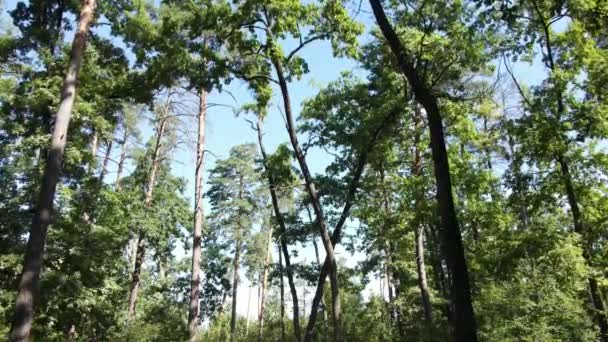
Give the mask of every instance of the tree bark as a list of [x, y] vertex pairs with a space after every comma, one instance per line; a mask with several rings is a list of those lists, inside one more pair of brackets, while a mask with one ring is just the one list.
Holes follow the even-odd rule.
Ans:
[[427, 280], [424, 257], [424, 244], [423, 239], [424, 233], [424, 226], [420, 224], [415, 230], [416, 250], [416, 265], [418, 277], [418, 286], [421, 293], [421, 302], [424, 316], [425, 320], [428, 324], [432, 324], [432, 308], [430, 300], [429, 290]]
[[239, 276], [238, 274], [240, 262], [240, 239], [237, 239], [236, 244], [234, 262], [233, 266], [234, 268], [233, 280], [232, 297], [232, 313], [230, 325], [230, 341], [233, 342], [236, 340], [236, 327], [237, 319], [236, 315], [237, 303], [237, 296]]
[[293, 271], [291, 267], [289, 251], [288, 252], [287, 244], [282, 237], [286, 232], [286, 226], [284, 218], [280, 210], [277, 193], [276, 193], [274, 176], [267, 163], [267, 155], [263, 143], [262, 121], [258, 118], [256, 125], [258, 136], [258, 141], [265, 169], [274, 212], [279, 226], [280, 245], [282, 253], [285, 258], [285, 267], [293, 303], [293, 324], [295, 341], [299, 342], [301, 339], [301, 332], [299, 320], [299, 306], [296, 286], [294, 280]]
[[124, 133], [123, 138], [120, 142], [121, 146], [117, 170], [116, 180], [115, 181], [115, 188], [118, 192], [121, 188], [120, 180], [121, 178], [122, 172], [124, 167], [124, 163], [126, 159], [126, 148], [127, 140], [129, 133], [128, 127], [124, 126]]
[[78, 26], [73, 40], [68, 69], [62, 87], [60, 104], [57, 113], [50, 149], [47, 155], [46, 163], [35, 212], [33, 218], [26, 251], [22, 273], [19, 284], [14, 316], [9, 341], [27, 341], [30, 335], [34, 314], [35, 293], [37, 289], [43, 260], [47, 230], [51, 220], [53, 202], [57, 184], [59, 180], [71, 114], [76, 95], [78, 76], [89, 31], [90, 25], [94, 19], [96, 0], [85, 0], [81, 9]]
[[331, 286], [332, 300], [332, 319], [334, 326], [334, 341], [342, 341], [341, 312], [337, 271], [337, 265], [334, 250], [334, 245], [331, 240], [320, 202], [319, 196], [305, 157], [298, 140], [290, 101], [290, 97], [287, 82], [285, 78], [282, 65], [277, 56], [272, 55], [272, 63], [276, 72], [283, 100], [289, 138], [297, 160], [304, 178], [307, 191], [310, 197], [323, 244], [326, 252], [326, 257], [328, 264], [327, 268]]
[[[321, 302], [323, 309], [323, 321], [324, 327], [327, 331], [328, 325], [328, 320], [327, 309], [324, 297], [321, 298]], [[317, 264], [320, 272], [322, 266], [320, 262], [319, 252], [317, 244], [315, 237], [312, 238], [313, 246], [315, 251], [315, 255]], [[309, 218], [312, 220], [311, 216], [309, 211]], [[308, 206], [307, 209], [308, 211]]]
[[[401, 111], [398, 107], [397, 109], [387, 115], [375, 130], [373, 135], [365, 150], [361, 154], [357, 160], [353, 173], [352, 181], [350, 182], [343, 209], [339, 219], [332, 233], [331, 242], [334, 246], [340, 241], [342, 228], [348, 217], [358, 188], [360, 179], [366, 166], [369, 154], [372, 150], [380, 137], [387, 127], [394, 123]], [[314, 330], [319, 306], [323, 298], [324, 287], [326, 278], [330, 270], [330, 259], [326, 256], [325, 260], [321, 269], [312, 303], [311, 310], [305, 334], [305, 342], [310, 342], [314, 337]]]
[[99, 136], [97, 131], [94, 127], [92, 130], [91, 151], [92, 160], [90, 164], [88, 166], [88, 170], [89, 174], [92, 174], [94, 169], [95, 169], [97, 157], [96, 156], [97, 153]]
[[[588, 266], [591, 266], [590, 261], [591, 257], [588, 244], [585, 235], [585, 227], [572, 181], [572, 177], [569, 170], [569, 164], [563, 152], [556, 155], [556, 161], [560, 166], [562, 178], [568, 200], [571, 210], [575, 232], [581, 235], [583, 242], [582, 248], [583, 252], [583, 256]], [[597, 280], [592, 277], [588, 278], [589, 287], [594, 313], [594, 317], [599, 328], [600, 332], [600, 340], [603, 342], [608, 342], [608, 316], [606, 315], [605, 306], [602, 300], [598, 287]], [[545, 40], [546, 55], [545, 62], [546, 66], [550, 69], [551, 73], [555, 73], [556, 69], [552, 47], [553, 43], [551, 39], [550, 30], [551, 23], [547, 22], [536, 1], [532, 1], [532, 3], [541, 23]], [[555, 115], [558, 122], [566, 111], [563, 92], [560, 88], [557, 93], [557, 106]], [[567, 138], [562, 135], [562, 140], [568, 145]]]
[[106, 147], [106, 152], [103, 161], [101, 170], [99, 176], [99, 184], [103, 186], [103, 181], [107, 172], [107, 169], [112, 150], [113, 142], [111, 139], [107, 142]]
[[[138, 294], [138, 290], [140, 283], [140, 275], [143, 263], [145, 259], [145, 253], [146, 245], [145, 234], [143, 231], [138, 234], [137, 241], [137, 246], [135, 264], [133, 270], [129, 293], [128, 304], [128, 317], [130, 321], [134, 318]], [[168, 112], [164, 112], [160, 120], [156, 138], [155, 146], [152, 157], [150, 174], [149, 174], [144, 202], [144, 206], [148, 208], [151, 206], [153, 198], [153, 194], [155, 183], [156, 174], [160, 164], [160, 157], [162, 144], [162, 140], [165, 130]], [[168, 107], [163, 110], [168, 110]]]
[[261, 342], [263, 339], [262, 334], [263, 330], [264, 318], [265, 298], [267, 283], [267, 277], [269, 269], [272, 241], [272, 224], [268, 228], [269, 231], [268, 234], [267, 250], [261, 283], [261, 289], [260, 304], [259, 315], [258, 322], [259, 320], [258, 329], [258, 342]]
[[[556, 158], [560, 166], [562, 177], [566, 190], [567, 196], [571, 211], [574, 224], [574, 231], [579, 234], [583, 240], [583, 257], [589, 266], [591, 257], [588, 246], [586, 242], [584, 222], [580, 210], [575, 190], [573, 185], [568, 163], [565, 157], [561, 155]], [[608, 319], [597, 281], [594, 277], [589, 277], [588, 282], [591, 299], [594, 311], [594, 318], [600, 330], [600, 339], [604, 342], [608, 341]]]
[[[281, 338], [281, 342], [285, 342], [285, 326], [284, 322], [285, 310], [284, 293], [283, 270], [283, 264], [282, 259], [281, 246], [276, 246], [278, 247], [279, 261], [280, 284], [280, 320]], [[296, 335], [296, 337], [300, 335]]]
[[415, 237], [415, 249], [418, 286], [421, 294], [421, 302], [423, 313], [426, 323], [430, 326], [432, 323], [432, 306], [430, 300], [425, 263], [424, 236], [424, 226], [420, 216], [421, 207], [424, 196], [424, 189], [421, 182], [422, 178], [422, 160], [419, 146], [421, 138], [421, 120], [419, 107], [415, 106], [414, 123], [415, 134], [414, 141], [414, 158], [412, 168], [413, 174], [420, 183], [416, 184], [415, 204], [416, 210], [414, 223]]
[[[232, 294], [232, 311], [231, 322], [230, 326], [231, 330], [230, 338], [231, 342], [235, 342], [236, 338], [236, 331], [237, 315], [236, 311], [237, 305], [237, 295], [239, 276], [240, 257], [241, 237], [242, 227], [240, 226], [241, 222], [241, 213], [239, 209], [237, 220], [237, 231], [235, 232], [236, 244], [235, 248], [234, 267], [233, 285]], [[238, 196], [239, 200], [243, 200], [244, 192], [244, 179], [242, 173], [239, 178], [239, 194]]]
[[207, 104], [206, 99], [207, 94], [205, 90], [201, 90], [199, 96], [198, 131], [197, 149], [195, 179], [195, 204], [192, 258], [192, 267], [190, 297], [188, 322], [189, 342], [196, 342], [199, 321], [199, 308], [201, 253], [202, 228], [204, 219], [203, 204], [203, 187], [204, 165], [205, 137], [206, 111]]
[[423, 106], [427, 115], [431, 139], [431, 146], [437, 189], [437, 198], [442, 226], [442, 237], [445, 242], [444, 246], [449, 268], [452, 278], [450, 295], [454, 306], [455, 314], [452, 334], [455, 341], [465, 341], [470, 342], [477, 341], [477, 329], [471, 296], [468, 271], [462, 238], [453, 202], [450, 172], [442, 121], [437, 99], [426, 85], [412, 63], [412, 59], [402, 44], [387, 18], [380, 0], [370, 0], [371, 7], [379, 27], [398, 63], [399, 68], [410, 84], [417, 102]]
[[[248, 338], [248, 333], [250, 321], [249, 319], [250, 313], [250, 305], [251, 295], [253, 287], [251, 283], [249, 286], [248, 298], [247, 307], [246, 322], [245, 337]], [[259, 292], [258, 290], [258, 294], [259, 296]]]

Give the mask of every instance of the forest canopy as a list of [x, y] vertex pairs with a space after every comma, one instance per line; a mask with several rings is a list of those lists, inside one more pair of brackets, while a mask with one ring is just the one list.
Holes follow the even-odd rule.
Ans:
[[316, 0], [5, 0], [0, 5], [0, 335], [10, 341], [363, 341], [608, 341], [608, 3], [604, 0], [425, 0], [384, 1]]

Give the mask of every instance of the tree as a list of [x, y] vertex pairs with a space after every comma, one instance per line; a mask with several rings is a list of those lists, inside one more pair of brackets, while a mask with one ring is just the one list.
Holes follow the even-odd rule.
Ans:
[[223, 233], [234, 245], [232, 292], [232, 314], [230, 324], [230, 338], [232, 342], [236, 339], [236, 326], [237, 320], [236, 311], [242, 243], [248, 235], [253, 223], [257, 218], [255, 214], [259, 203], [258, 186], [258, 180], [255, 170], [255, 160], [256, 156], [255, 145], [251, 144], [237, 146], [231, 149], [230, 156], [226, 159], [218, 161], [211, 171], [209, 180], [210, 188], [208, 192], [213, 212], [212, 218], [215, 229], [221, 229]]
[[[171, 126], [175, 124], [174, 119], [171, 114], [172, 109], [171, 94], [167, 94], [166, 102], [159, 105], [155, 114], [156, 115], [155, 122], [156, 130], [152, 144], [149, 165], [149, 170], [146, 176], [147, 180], [143, 189], [145, 194], [144, 206], [150, 208], [153, 200], [154, 191], [156, 183], [156, 175], [163, 160], [166, 159], [172, 147], [173, 143], [167, 140], [171, 133]], [[137, 241], [134, 266], [132, 274], [128, 300], [128, 314], [130, 320], [134, 320], [140, 282], [141, 267], [144, 261], [146, 249], [146, 230], [141, 228], [136, 231]]]
[[[477, 330], [471, 296], [468, 270], [462, 238], [456, 214], [452, 192], [452, 185], [441, 113], [438, 98], [432, 91], [432, 86], [441, 81], [444, 73], [450, 72], [450, 63], [445, 70], [437, 75], [438, 79], [429, 78], [420, 72], [414, 58], [401, 41], [395, 30], [390, 23], [379, 0], [370, 0], [371, 5], [378, 25], [392, 52], [400, 70], [407, 79], [416, 100], [424, 109], [426, 113], [430, 132], [430, 136], [437, 190], [437, 198], [442, 225], [442, 238], [449, 270], [452, 279], [450, 295], [454, 305], [454, 312], [452, 324], [455, 341], [477, 341]], [[459, 13], [466, 13], [466, 9], [461, 4], [457, 3], [451, 6], [456, 19]], [[447, 21], [446, 26], [454, 23]], [[420, 10], [425, 10], [423, 5]]]
[[76, 85], [90, 24], [93, 20], [96, 0], [88, 0], [84, 4], [80, 13], [78, 28], [72, 44], [72, 50], [68, 69], [61, 94], [61, 102], [56, 115], [56, 121], [52, 140], [46, 161], [45, 169], [42, 180], [40, 193], [33, 220], [19, 288], [19, 292], [15, 307], [15, 316], [11, 331], [10, 341], [26, 341], [29, 337], [34, 315], [34, 307], [35, 293], [39, 278], [41, 268], [47, 229], [50, 223], [54, 196], [61, 169], [61, 165], [67, 138], [67, 133], [72, 109], [76, 95]]

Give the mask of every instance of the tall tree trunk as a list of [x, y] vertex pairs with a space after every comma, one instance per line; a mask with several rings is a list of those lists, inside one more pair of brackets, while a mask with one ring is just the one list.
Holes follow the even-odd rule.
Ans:
[[256, 125], [258, 136], [258, 141], [265, 169], [274, 212], [279, 226], [280, 245], [282, 253], [285, 259], [285, 267], [293, 303], [293, 324], [295, 341], [299, 342], [301, 339], [301, 333], [299, 319], [299, 306], [296, 286], [290, 261], [290, 257], [287, 244], [282, 237], [286, 232], [286, 227], [283, 215], [280, 211], [274, 176], [267, 163], [268, 163], [267, 155], [263, 143], [262, 121], [258, 118]]
[[[356, 162], [343, 209], [339, 219], [332, 233], [331, 242], [334, 246], [340, 241], [342, 228], [349, 215], [351, 207], [359, 185], [359, 181], [367, 163], [368, 156], [375, 146], [375, 144], [387, 127], [390, 127], [398, 117], [401, 112], [401, 108], [397, 108], [387, 115], [375, 130], [373, 135], [365, 150], [361, 152]], [[314, 337], [314, 330], [319, 307], [323, 297], [325, 281], [330, 271], [331, 260], [327, 255], [321, 269], [312, 303], [311, 310], [305, 334], [305, 342], [310, 342]]]
[[428, 285], [424, 257], [424, 243], [423, 239], [424, 235], [424, 226], [420, 224], [415, 228], [416, 252], [416, 264], [418, 279], [418, 286], [421, 293], [421, 300], [424, 317], [427, 324], [432, 324], [432, 308], [430, 300], [429, 290]]
[[[327, 330], [328, 326], [328, 317], [326, 303], [324, 297], [323, 299], [322, 297], [321, 302], [323, 309], [323, 324], [325, 329]], [[320, 271], [322, 266], [320, 262], [319, 251], [317, 243], [315, 238], [313, 235], [312, 239], [317, 265]], [[307, 210], [309, 213], [309, 217], [312, 224], [312, 218], [309, 210], [307, 206]]]
[[117, 191], [121, 189], [121, 186], [120, 181], [126, 158], [126, 150], [127, 140], [129, 133], [128, 127], [124, 126], [124, 133], [123, 138], [120, 143], [121, 147], [120, 149], [120, 153], [118, 162], [117, 173], [115, 183], [115, 188]]
[[239, 276], [240, 254], [240, 249], [241, 245], [240, 238], [237, 238], [235, 251], [234, 264], [233, 263], [234, 271], [233, 277], [232, 296], [232, 313], [230, 325], [230, 342], [236, 342], [236, 333], [237, 313], [236, 311], [237, 307], [237, 296]]
[[37, 289], [42, 263], [48, 226], [51, 222], [53, 202], [57, 184], [59, 180], [71, 114], [76, 95], [76, 86], [90, 25], [94, 19], [94, 13], [96, 6], [96, 0], [85, 0], [81, 10], [77, 30], [73, 40], [68, 69], [62, 87], [60, 104], [58, 109], [50, 148], [47, 155], [46, 163], [35, 212], [33, 218], [26, 251], [22, 273], [19, 284], [14, 316], [9, 341], [24, 341], [28, 340], [31, 330], [34, 314], [35, 293]]
[[[142, 230], [138, 235], [137, 240], [137, 246], [135, 262], [133, 270], [129, 293], [128, 304], [128, 317], [130, 321], [134, 318], [140, 282], [140, 275], [143, 263], [145, 259], [145, 253], [146, 245], [145, 234]], [[150, 174], [149, 173], [144, 202], [145, 207], [148, 208], [152, 205], [156, 174], [160, 165], [161, 147], [167, 121], [167, 113], [166, 111], [160, 119], [155, 145], [152, 157]]]
[[[569, 170], [568, 162], [564, 156], [560, 154], [557, 159], [560, 166], [562, 177], [566, 190], [567, 196], [571, 211], [574, 224], [574, 229], [576, 233], [580, 234], [583, 240], [583, 257], [589, 266], [591, 257], [588, 246], [586, 242], [584, 222], [580, 210], [575, 190], [572, 181], [572, 177]], [[600, 330], [600, 339], [604, 342], [608, 341], [608, 318], [606, 314], [606, 309], [603, 303], [597, 280], [593, 277], [589, 277], [588, 280], [590, 294], [593, 307], [595, 320]]]
[[477, 341], [477, 330], [471, 295], [468, 271], [462, 238], [453, 202], [450, 172], [442, 121], [437, 99], [432, 93], [420, 76], [412, 63], [412, 58], [408, 54], [388, 20], [385, 13], [380, 0], [370, 0], [371, 7], [379, 27], [396, 59], [403, 75], [407, 78], [416, 99], [424, 108], [427, 115], [431, 139], [431, 146], [437, 190], [437, 198], [442, 226], [442, 237], [445, 242], [444, 246], [449, 268], [452, 278], [450, 295], [455, 309], [453, 329], [453, 337], [455, 341], [463, 341], [472, 342]]
[[420, 149], [419, 147], [422, 134], [420, 109], [416, 105], [414, 117], [415, 134], [414, 141], [414, 158], [412, 168], [413, 174], [417, 179], [415, 199], [416, 215], [414, 222], [415, 238], [415, 249], [417, 276], [417, 281], [421, 296], [421, 303], [425, 320], [429, 327], [432, 323], [432, 305], [431, 305], [425, 264], [424, 235], [424, 226], [420, 214], [422, 202], [424, 198], [424, 189], [422, 181], [422, 162]]
[[251, 295], [253, 287], [253, 286], [251, 283], [249, 286], [248, 296], [247, 309], [246, 318], [246, 322], [245, 337], [248, 338], [248, 333], [250, 322], [249, 318], [250, 314], [250, 307]]
[[259, 312], [259, 316], [258, 321], [259, 321], [258, 330], [258, 342], [261, 342], [263, 338], [262, 336], [264, 320], [265, 296], [266, 295], [267, 279], [269, 268], [270, 259], [272, 242], [272, 225], [270, 225], [268, 229], [269, 230], [268, 235], [267, 249], [264, 266], [263, 273], [261, 281], [261, 291]]
[[94, 128], [93, 127], [92, 132], [91, 149], [92, 161], [88, 166], [88, 170], [89, 174], [93, 173], [94, 168], [95, 169], [97, 157], [96, 156], [98, 147], [99, 135], [96, 129]]
[[99, 184], [103, 186], [103, 181], [107, 172], [108, 165], [111, 155], [113, 142], [111, 139], [107, 142], [106, 147], [106, 152], [103, 161], [101, 170], [99, 176]]
[[[574, 230], [583, 238], [583, 256], [588, 266], [591, 266], [590, 261], [591, 257], [588, 244], [586, 240], [584, 223], [572, 181], [572, 177], [569, 170], [569, 166], [564, 153], [556, 154], [556, 160], [560, 166], [563, 182], [570, 207], [574, 223]], [[596, 279], [591, 276], [588, 280], [590, 293], [594, 310], [594, 317], [599, 328], [601, 341], [608, 342], [608, 317], [605, 310], [606, 309], [601, 297]], [[552, 49], [553, 41], [551, 40], [550, 27], [551, 23], [547, 23], [546, 19], [535, 1], [532, 2], [541, 24], [545, 40], [546, 57], [545, 62], [552, 74], [556, 72], [556, 68]], [[566, 110], [564, 102], [563, 90], [554, 85], [557, 89], [556, 110], [555, 115], [557, 120], [560, 121]], [[562, 140], [567, 144], [567, 138], [562, 135]]]
[[195, 209], [193, 239], [191, 284], [188, 322], [189, 342], [196, 342], [199, 321], [198, 319], [199, 311], [200, 276], [202, 228], [204, 219], [203, 206], [203, 187], [204, 165], [205, 137], [206, 111], [207, 104], [206, 99], [207, 94], [205, 90], [201, 90], [199, 96], [198, 131], [197, 149], [195, 179]]
[[334, 327], [334, 341], [342, 341], [341, 312], [336, 258], [334, 252], [334, 246], [331, 240], [320, 202], [319, 196], [305, 157], [298, 140], [290, 99], [288, 86], [284, 75], [282, 63], [277, 56], [273, 56], [272, 60], [277, 76], [283, 100], [289, 138], [297, 160], [304, 178], [307, 191], [309, 195], [326, 254], [326, 258], [328, 262], [327, 270], [330, 281], [332, 298], [332, 319]]
[[[236, 333], [237, 315], [236, 311], [237, 307], [237, 295], [239, 276], [240, 257], [241, 239], [242, 227], [240, 226], [241, 222], [241, 210], [237, 214], [237, 231], [235, 232], [236, 240], [234, 263], [233, 290], [232, 288], [232, 312], [230, 328], [231, 328], [231, 333], [230, 338], [231, 342], [235, 342], [236, 338]], [[238, 196], [239, 200], [243, 200], [244, 192], [244, 178], [242, 173], [239, 178], [239, 192]]]
[[285, 310], [284, 291], [283, 272], [283, 264], [282, 259], [281, 246], [276, 246], [278, 247], [279, 261], [280, 284], [280, 320], [281, 338], [281, 342], [285, 342], [285, 326], [284, 322]]
[[158, 262], [158, 275], [160, 283], [162, 284], [165, 282], [166, 278], [166, 270], [167, 264], [166, 257], [162, 255], [158, 255], [160, 256], [157, 256]]

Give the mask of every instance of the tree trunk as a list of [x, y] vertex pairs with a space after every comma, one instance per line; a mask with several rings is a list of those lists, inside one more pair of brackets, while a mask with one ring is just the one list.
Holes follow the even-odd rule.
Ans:
[[47, 155], [46, 163], [36, 207], [29, 236], [21, 278], [19, 284], [14, 316], [9, 341], [24, 341], [28, 340], [31, 330], [34, 314], [35, 293], [37, 289], [42, 263], [48, 226], [50, 225], [56, 187], [59, 180], [71, 114], [76, 95], [76, 85], [88, 34], [90, 25], [94, 18], [94, 13], [96, 6], [96, 0], [85, 0], [80, 13], [78, 27], [72, 45], [68, 69], [62, 87], [60, 104], [58, 109], [50, 148]]
[[281, 338], [281, 342], [285, 342], [285, 326], [284, 322], [285, 310], [284, 293], [283, 270], [283, 266], [281, 248], [282, 247], [278, 246], [279, 262], [280, 284], [280, 320]]
[[[128, 303], [128, 319], [131, 320], [134, 318], [138, 294], [138, 290], [140, 282], [140, 275], [143, 263], [145, 259], [145, 249], [146, 247], [145, 234], [142, 230], [137, 237], [137, 249], [130, 287]], [[156, 173], [160, 164], [160, 158], [162, 142], [167, 120], [167, 113], [164, 113], [160, 120], [154, 149], [152, 157], [150, 173], [148, 179], [144, 204], [147, 209], [151, 206], [153, 198], [153, 192], [155, 184]]]
[[430, 300], [425, 263], [424, 246], [424, 226], [420, 216], [421, 207], [424, 196], [424, 189], [422, 183], [422, 163], [420, 150], [419, 146], [421, 138], [421, 120], [419, 107], [416, 105], [414, 119], [415, 132], [414, 143], [414, 159], [412, 167], [413, 174], [417, 179], [415, 199], [416, 212], [414, 221], [415, 239], [415, 251], [416, 259], [417, 279], [418, 285], [421, 295], [421, 302], [423, 313], [426, 323], [430, 326], [432, 323], [432, 308]]
[[287, 125], [288, 134], [297, 160], [304, 178], [307, 191], [313, 208], [323, 244], [326, 252], [326, 258], [328, 262], [327, 270], [330, 279], [332, 299], [332, 319], [334, 326], [334, 341], [343, 341], [341, 323], [341, 312], [337, 271], [337, 265], [334, 251], [334, 247], [329, 234], [316, 187], [311, 174], [305, 157], [298, 140], [290, 101], [290, 97], [287, 82], [284, 76], [282, 65], [277, 56], [273, 56], [272, 60], [277, 76], [282, 95]]
[[206, 111], [206, 98], [207, 94], [205, 90], [201, 90], [199, 97], [198, 134], [195, 179], [195, 204], [192, 258], [192, 267], [190, 297], [188, 321], [189, 342], [196, 342], [199, 321], [198, 317], [199, 313], [200, 275], [202, 227], [204, 219], [203, 204], [203, 187], [204, 165], [205, 137]]
[[129, 132], [128, 128], [125, 126], [124, 130], [125, 130], [122, 141], [121, 142], [121, 146], [117, 170], [117, 174], [115, 182], [115, 188], [118, 192], [121, 188], [120, 181], [122, 173], [124, 167], [124, 163], [126, 159], [126, 148], [127, 140]]
[[246, 322], [245, 337], [248, 338], [248, 333], [250, 322], [249, 318], [250, 314], [250, 307], [251, 295], [253, 287], [251, 283], [249, 286], [248, 298], [247, 307]]
[[[237, 294], [239, 277], [240, 255], [241, 239], [242, 227], [240, 226], [241, 222], [241, 210], [237, 214], [237, 231], [235, 232], [236, 244], [235, 248], [234, 267], [233, 285], [232, 294], [232, 310], [231, 323], [230, 327], [231, 329], [231, 333], [230, 338], [231, 342], [235, 342], [236, 338], [236, 331], [237, 315], [236, 311], [237, 305]], [[239, 178], [239, 192], [238, 196], [239, 200], [243, 200], [244, 192], [244, 179], [242, 173]]]
[[135, 267], [137, 256], [137, 251], [139, 239], [136, 237], [132, 237], [129, 242], [130, 256], [130, 262], [129, 264], [130, 266], [130, 270], [132, 273]]
[[108, 165], [112, 150], [113, 141], [111, 139], [107, 142], [106, 147], [106, 152], [103, 161], [101, 170], [99, 176], [99, 184], [103, 186], [103, 181], [106, 174]]
[[[561, 155], [556, 158], [560, 166], [562, 177], [565, 187], [569, 204], [571, 209], [575, 232], [581, 235], [583, 242], [583, 256], [588, 266], [590, 266], [590, 262], [591, 256], [586, 242], [585, 229], [583, 220], [578, 203], [571, 176], [568, 163], [564, 156]], [[595, 320], [600, 330], [600, 339], [604, 342], [608, 341], [608, 317], [607, 317], [604, 304], [602, 300], [597, 281], [594, 277], [589, 277], [588, 280], [590, 294], [592, 302]]]
[[[397, 108], [387, 115], [375, 130], [373, 135], [365, 150], [361, 152], [356, 162], [343, 209], [339, 219], [332, 233], [331, 240], [331, 244], [335, 246], [340, 241], [342, 228], [348, 217], [359, 185], [359, 181], [367, 163], [368, 156], [373, 149], [377, 141], [384, 131], [393, 124], [401, 112], [401, 108]], [[321, 269], [312, 303], [311, 310], [305, 334], [305, 342], [310, 342], [314, 337], [314, 329], [318, 312], [319, 306], [323, 298], [324, 287], [326, 278], [329, 273], [331, 260], [327, 255]]]
[[239, 276], [238, 271], [239, 273], [240, 255], [240, 238], [237, 238], [235, 252], [234, 262], [233, 267], [234, 265], [233, 285], [232, 290], [232, 313], [230, 325], [230, 342], [236, 342], [236, 335], [237, 311], [236, 313], [237, 305], [237, 295]]
[[166, 279], [166, 259], [164, 256], [160, 255], [157, 257], [158, 261], [158, 274], [159, 280], [161, 284], [165, 284], [164, 283]]
[[283, 256], [285, 257], [285, 266], [289, 285], [293, 303], [293, 324], [295, 341], [299, 342], [301, 338], [301, 335], [299, 319], [299, 306], [296, 286], [294, 280], [293, 271], [291, 267], [289, 251], [288, 252], [287, 244], [282, 237], [286, 232], [286, 227], [284, 219], [279, 207], [278, 197], [276, 193], [274, 176], [267, 164], [267, 155], [263, 143], [263, 138], [262, 124], [259, 118], [257, 122], [258, 141], [263, 160], [264, 167], [265, 167], [268, 184], [274, 211], [279, 227], [280, 244]]
[[91, 149], [92, 161], [88, 166], [88, 170], [89, 174], [92, 174], [94, 169], [95, 169], [97, 156], [96, 158], [97, 153], [99, 136], [97, 130], [93, 128], [92, 131]]
[[462, 238], [456, 215], [452, 194], [451, 178], [442, 121], [437, 99], [432, 93], [418, 73], [411, 61], [412, 59], [407, 53], [384, 13], [380, 0], [369, 0], [379, 27], [396, 59], [403, 75], [407, 78], [417, 100], [424, 108], [427, 115], [431, 139], [431, 146], [437, 190], [437, 198], [442, 226], [442, 236], [449, 269], [452, 279], [450, 292], [455, 311], [453, 329], [453, 337], [455, 341], [463, 341], [472, 342], [477, 341], [477, 328], [472, 303], [468, 271]]
[[427, 324], [432, 324], [432, 308], [430, 300], [424, 257], [424, 243], [423, 239], [424, 233], [424, 226], [420, 224], [415, 228], [416, 252], [416, 266], [418, 278], [418, 286], [421, 293], [421, 300], [424, 317]]
[[[324, 297], [321, 297], [321, 302], [323, 310], [323, 321], [324, 327], [327, 331], [328, 325], [328, 318], [327, 309]], [[313, 236], [312, 240], [315, 253], [316, 261], [320, 272], [322, 266], [320, 262], [319, 252], [316, 240], [314, 236]], [[309, 217], [312, 223], [312, 219], [309, 211]], [[309, 210], [307, 206], [307, 208], [308, 212]]]
[[264, 320], [264, 316], [265, 298], [267, 283], [267, 277], [269, 270], [270, 257], [271, 253], [272, 239], [272, 225], [270, 225], [268, 229], [269, 230], [268, 235], [267, 251], [265, 261], [261, 283], [261, 291], [260, 302], [259, 315], [258, 322], [259, 320], [258, 331], [258, 342], [261, 342], [263, 338], [262, 336]]
[[131, 320], [134, 318], [138, 294], [138, 290], [140, 282], [140, 277], [142, 266], [144, 262], [145, 258], [146, 241], [143, 234], [140, 234], [137, 239], [137, 243], [135, 253], [135, 260], [132, 273], [132, 278], [130, 286], [128, 302], [128, 319]]

